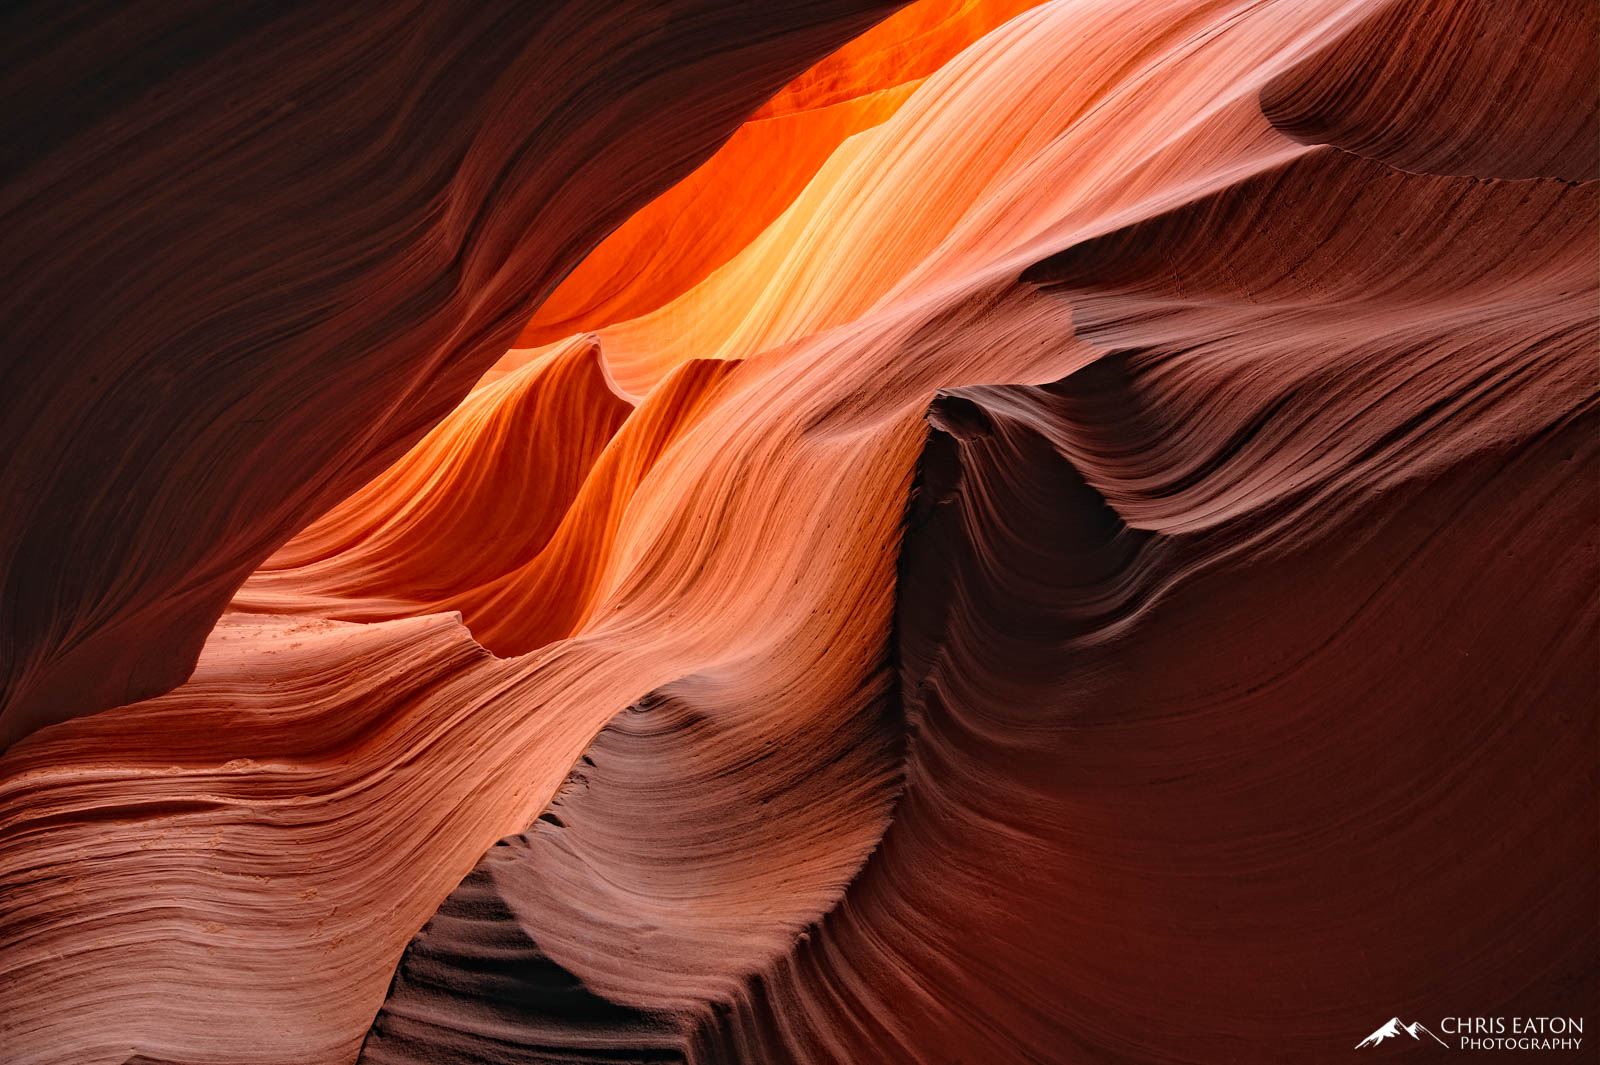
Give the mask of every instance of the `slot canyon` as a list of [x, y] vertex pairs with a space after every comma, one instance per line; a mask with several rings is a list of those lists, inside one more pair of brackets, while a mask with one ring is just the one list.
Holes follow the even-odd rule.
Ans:
[[0, 294], [0, 1061], [10, 1065], [1208, 1065], [1444, 1056], [1437, 1017], [1600, 1017], [1600, 18], [1593, 0], [363, 0], [22, 0], [1, 12]]

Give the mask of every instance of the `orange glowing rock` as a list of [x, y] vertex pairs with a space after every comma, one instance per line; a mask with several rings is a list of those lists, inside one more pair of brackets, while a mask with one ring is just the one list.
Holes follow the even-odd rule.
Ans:
[[[0, 1059], [33, 1065], [661, 1061], [750, 1065], [1341, 1061], [1381, 1017], [1434, 1010], [1577, 1015], [1594, 997], [1600, 854], [1593, 845], [1597, 444], [1594, 100], [1593, 11], [1550, 0], [1509, 21], [1475, 0], [1061, 0], [1037, 4], [921, 1], [867, 30], [869, 5], [703, 5], [640, 30], [591, 12], [574, 57], [541, 36], [540, 60], [492, 67], [521, 106], [485, 111], [471, 151], [439, 154], [407, 126], [393, 150], [450, 178], [439, 198], [399, 196], [392, 227], [342, 231], [354, 260], [301, 257], [208, 312], [245, 340], [202, 366], [254, 380], [261, 395], [189, 409], [155, 393], [140, 425], [216, 425], [216, 446], [120, 450], [128, 481], [97, 481], [96, 515], [124, 499], [147, 566], [29, 579], [7, 617], [41, 609], [9, 674], [45, 693], [0, 761]], [[659, 78], [623, 107], [574, 112], [517, 153], [564, 58], [633, 70], [645, 55]], [[192, 679], [163, 695], [86, 716], [107, 691], [156, 691], [83, 666], [138, 660], [176, 616], [208, 635]], [[112, 293], [104, 348], [164, 350], [171, 322]], [[74, 513], [26, 495], [10, 559], [35, 560]], [[365, 256], [381, 263], [302, 348], [293, 324]], [[41, 409], [84, 434], [102, 386], [72, 366], [79, 400]], [[449, 94], [422, 108], [443, 138], [477, 111]], [[478, 79], [477, 52], [506, 28], [490, 19], [455, 46]], [[30, 462], [76, 436], [16, 431]], [[374, 202], [421, 174], [366, 178]], [[690, 85], [668, 122], [644, 101]], [[847, 28], [861, 36], [790, 81]], [[199, 137], [225, 162], [242, 169], [250, 153]], [[196, 286], [217, 259], [179, 261]]]

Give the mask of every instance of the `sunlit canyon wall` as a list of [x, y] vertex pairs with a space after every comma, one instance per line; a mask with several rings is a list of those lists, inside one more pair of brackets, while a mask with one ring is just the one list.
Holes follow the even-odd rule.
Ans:
[[1596, 548], [1599, 103], [1595, 5], [1577, 0], [1062, 0], [489, 2], [20, 4], [0, 16], [4, 352], [0, 368], [0, 1061], [17, 1065], [421, 1065], [428, 1062], [1007, 1063], [1335, 1062], [1388, 1016], [1600, 1014]]

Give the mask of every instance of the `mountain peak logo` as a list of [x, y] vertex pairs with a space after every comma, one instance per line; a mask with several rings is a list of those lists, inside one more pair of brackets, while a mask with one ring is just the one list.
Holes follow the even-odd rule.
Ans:
[[1404, 1025], [1397, 1017], [1393, 1017], [1356, 1045], [1355, 1049], [1373, 1047], [1389, 1039], [1398, 1037], [1403, 1034], [1408, 1035], [1414, 1040], [1421, 1042], [1424, 1034], [1442, 1046], [1449, 1046], [1445, 1042], [1419, 1022]]

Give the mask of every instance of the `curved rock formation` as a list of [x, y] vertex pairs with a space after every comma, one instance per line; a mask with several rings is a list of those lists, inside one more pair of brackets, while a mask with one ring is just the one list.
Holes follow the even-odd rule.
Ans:
[[673, 441], [693, 425], [736, 362], [696, 359], [679, 368], [634, 409], [614, 392], [591, 338], [581, 338], [477, 391], [399, 463], [286, 545], [246, 582], [232, 604], [237, 610], [371, 621], [460, 610], [478, 640], [501, 655], [523, 653], [578, 632], [602, 592], [623, 518], [634, 492]]
[[607, 725], [531, 832], [498, 843], [409, 947], [360, 1059], [372, 1062], [428, 1060], [446, 1046], [453, 1061], [679, 1060], [694, 1028], [712, 1021], [709, 1004], [730, 1001], [746, 980], [777, 960], [837, 899], [882, 835], [902, 757], [897, 709], [887, 695], [889, 676], [884, 670], [859, 702], [839, 704], [830, 719], [804, 721], [772, 714], [762, 699], [717, 707], [696, 700], [697, 678], [691, 677], [640, 702]]
[[[701, 1039], [697, 1061], [1238, 1060], [1339, 1060], [1354, 1017], [1468, 1000], [1486, 1015], [1581, 1014], [1594, 989], [1596, 873], [1590, 805], [1596, 562], [1592, 492], [1600, 414], [1584, 368], [1597, 342], [1586, 228], [1598, 205], [1592, 189], [1415, 179], [1325, 154], [1176, 213], [1072, 249], [1035, 272], [1074, 290], [1075, 309], [1119, 310], [1113, 330], [1128, 345], [1168, 336], [1177, 291], [1222, 331], [1220, 344], [1187, 322], [1181, 347], [1125, 347], [1051, 387], [967, 389], [937, 401], [902, 562], [897, 613], [902, 690], [914, 725], [905, 794], [882, 846], [823, 927]], [[1499, 242], [1458, 240], [1456, 299], [1407, 302], [1408, 330], [1380, 313], [1344, 315], [1338, 351], [1307, 359], [1306, 299], [1373, 270], [1392, 278], [1414, 245], [1333, 187], [1357, 180], [1395, 217], [1427, 217], [1417, 199], [1444, 194]], [[1265, 242], [1296, 268], [1240, 278], [1234, 268]], [[1549, 256], [1538, 264], [1505, 235], [1530, 228]], [[1332, 202], [1344, 208], [1336, 237], [1311, 225]], [[1272, 344], [1273, 303], [1298, 326]], [[1368, 285], [1345, 287], [1354, 302], [1395, 298]], [[1362, 256], [1337, 244], [1365, 232]]]
[[[644, 926], [606, 919], [608, 890], [638, 847], [668, 867], [694, 867], [642, 822], [622, 837], [569, 820], [559, 799], [534, 837], [596, 848], [577, 870], [535, 847], [491, 856], [412, 946], [367, 1046], [370, 1061], [421, 1061], [444, 1045], [464, 1061], [584, 1061], [598, 1044], [619, 1055], [649, 1047], [656, 1060], [797, 1062], [1027, 1060], [1333, 1060], [1351, 1023], [1391, 1002], [1426, 1010], [1440, 993], [1497, 1013], [1580, 1013], [1593, 985], [1594, 935], [1573, 936], [1596, 901], [1587, 769], [1592, 723], [1574, 711], [1592, 696], [1596, 503], [1582, 487], [1596, 465], [1597, 402], [1582, 370], [1597, 341], [1589, 225], [1599, 204], [1593, 187], [1416, 177], [1326, 150], [1146, 222], [1081, 243], [1037, 264], [1025, 278], [1071, 300], [1079, 331], [1113, 350], [1055, 386], [964, 389], [936, 402], [899, 572], [896, 655], [912, 724], [906, 790], [882, 845], [828, 916], [775, 963], [677, 1008], [613, 985], [601, 958], [624, 951], [657, 996], [677, 985], [679, 964], [638, 955]], [[449, 923], [489, 869], [505, 893], [541, 889], [494, 928], [529, 937], [541, 969], [632, 1013], [629, 1025], [584, 1009], [523, 1014], [503, 989], [464, 1007], [439, 989], [469, 986], [479, 939]], [[1441, 220], [1456, 258], [1417, 260], [1408, 224]], [[1508, 852], [1530, 831], [1551, 844], [1505, 868]], [[670, 887], [634, 888], [657, 906], [683, 905]], [[587, 890], [587, 907], [554, 904], [562, 890]], [[1503, 548], [1514, 537], [1548, 545], [1548, 553]], [[754, 846], [760, 835], [730, 819], [725, 828]], [[748, 872], [748, 897], [779, 897]], [[1131, 1039], [1122, 1022], [1133, 1010], [1147, 1021]]]
[[925, 77], [976, 39], [1041, 0], [974, 0], [958, 4], [917, 3], [905, 8], [805, 72], [756, 112], [709, 162], [635, 214], [580, 263], [546, 299], [517, 342], [518, 348], [537, 346], [649, 312], [683, 293], [751, 243], [795, 198], [845, 139], [885, 122]]
[[1563, 0], [1511, 6], [1480, 0], [1397, 0], [1380, 6], [1366, 21], [1264, 89], [1263, 108], [1276, 127], [1300, 141], [1335, 145], [1412, 171], [1502, 178], [1552, 177], [1582, 180], [1600, 179], [1600, 90], [1595, 73], [1600, 66], [1600, 11], [1580, 0]]
[[608, 231], [718, 148], [747, 115], [803, 68], [898, 6], [889, 0], [812, 0], [764, 5], [758, 17], [730, 0], [682, 0], [671, 5], [361, 3], [330, 14], [323, 4], [26, 4], [9, 11], [4, 64], [6, 169], [1, 190], [9, 355], [0, 373], [9, 413], [0, 426], [3, 479], [14, 501], [0, 531], [0, 745], [44, 724], [160, 693], [183, 681], [215, 619], [241, 580], [291, 534], [381, 471], [443, 417], [509, 344], [543, 297]]
[[[472, 394], [398, 463], [315, 522], [273, 555], [234, 600], [239, 608], [353, 620], [379, 620], [451, 609], [451, 597], [491, 583], [546, 548], [615, 432], [633, 408], [610, 384], [596, 344], [580, 336], [558, 351]], [[463, 552], [464, 543], [481, 542], [481, 550]], [[448, 492], [429, 490], [447, 484]]]
[[[1600, 839], [1595, 832], [1598, 302], [1592, 12], [1537, 0], [1518, 13], [1444, 0], [1059, 0], [1038, 4], [922, 0], [781, 85], [884, 8], [685, 4], [670, 22], [568, 7], [395, 14], [393, 49], [364, 67], [339, 47], [307, 58], [323, 184], [300, 186], [198, 117], [128, 141], [158, 155], [211, 149], [105, 246], [164, 233], [171, 258], [73, 324], [105, 341], [75, 367], [28, 367], [15, 468], [60, 455], [61, 488], [22, 497], [5, 603], [16, 734], [58, 717], [0, 755], [0, 1058], [30, 1065], [502, 1062], [1337, 1062], [1387, 1015], [1582, 1016], [1600, 973]], [[294, 9], [208, 39], [205, 19], [116, 71], [104, 105], [166, 114], [171, 98], [125, 92], [141, 76], [188, 91], [221, 70], [282, 64], [312, 16]], [[173, 610], [197, 633], [231, 595], [189, 681], [159, 697], [76, 718], [127, 693], [125, 660], [172, 680], [186, 650], [151, 619]], [[165, 229], [180, 204], [216, 223], [205, 175], [255, 173], [276, 179], [256, 215], [181, 238]], [[148, 368], [188, 358], [211, 374], [137, 403]], [[99, 219], [69, 184], [40, 234]], [[89, 290], [61, 286], [22, 338]], [[113, 173], [72, 180], [144, 203]], [[26, 143], [47, 159], [72, 158], [41, 126]], [[117, 455], [127, 475], [90, 476], [88, 455]]]

